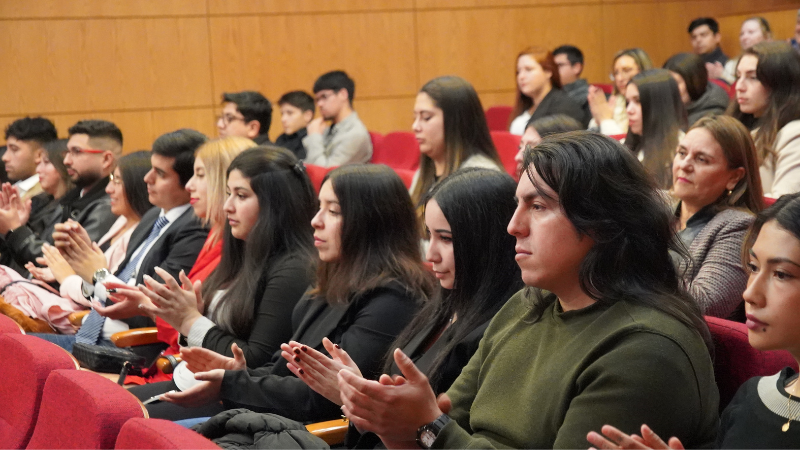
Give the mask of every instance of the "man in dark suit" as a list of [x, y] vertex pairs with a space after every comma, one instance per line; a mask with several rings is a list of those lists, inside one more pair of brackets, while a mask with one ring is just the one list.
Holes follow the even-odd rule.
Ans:
[[189, 195], [184, 186], [193, 174], [194, 154], [197, 148], [208, 139], [198, 131], [183, 129], [160, 136], [153, 144], [152, 168], [145, 176], [150, 201], [155, 207], [146, 213], [131, 235], [126, 256], [113, 276], [103, 269], [96, 271], [93, 285], [84, 285], [86, 296], [92, 295], [100, 304], [87, 317], [78, 333], [74, 336], [62, 335], [37, 335], [70, 350], [75, 342], [113, 346], [109, 339], [112, 334], [129, 329], [155, 325], [150, 318], [141, 315], [136, 299], [105, 305], [107, 294], [104, 282], [116, 282], [133, 286], [143, 283], [145, 274], [163, 282], [155, 273], [155, 267], [160, 267], [176, 278], [181, 270], [189, 272], [208, 235], [208, 231], [194, 214], [189, 203]]

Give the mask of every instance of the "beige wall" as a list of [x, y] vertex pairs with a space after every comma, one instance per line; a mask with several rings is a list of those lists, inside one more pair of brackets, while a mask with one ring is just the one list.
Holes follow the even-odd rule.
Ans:
[[[353, 76], [357, 84], [355, 105], [369, 129], [381, 132], [409, 129], [415, 92], [424, 82], [438, 75], [457, 74], [473, 82], [486, 106], [512, 103], [514, 88], [514, 57], [520, 49], [532, 44], [552, 47], [564, 43], [576, 44], [586, 52], [586, 77], [593, 82], [606, 82], [611, 56], [622, 47], [642, 46], [659, 65], [672, 53], [690, 50], [686, 28], [691, 19], [706, 14], [720, 18], [726, 51], [735, 54], [739, 23], [749, 15], [765, 12], [779, 38], [787, 38], [793, 31], [797, 0], [696, 0], [676, 1], [630, 0], [33, 0], [0, 0], [0, 51], [2, 66], [0, 81], [0, 127], [24, 115], [44, 115], [53, 119], [63, 136], [70, 125], [82, 118], [103, 118], [116, 122], [124, 132], [126, 152], [149, 147], [155, 136], [180, 127], [191, 127], [215, 136], [214, 118], [222, 92], [257, 88], [274, 101], [287, 90], [310, 89], [318, 74], [341, 67]], [[271, 133], [274, 138], [281, 129], [276, 113]]]

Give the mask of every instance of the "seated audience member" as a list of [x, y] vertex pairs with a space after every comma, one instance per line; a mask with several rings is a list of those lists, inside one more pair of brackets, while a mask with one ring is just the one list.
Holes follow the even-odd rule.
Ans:
[[[723, 52], [720, 46], [721, 36], [718, 23], [714, 18], [708, 17], [703, 17], [692, 20], [687, 29], [691, 39], [691, 44], [695, 55], [699, 56], [704, 64], [704, 68], [708, 66], [716, 67], [717, 71], [722, 70], [729, 59]], [[710, 67], [707, 71], [711, 71]]]
[[307, 136], [306, 128], [313, 118], [315, 106], [313, 97], [303, 91], [293, 91], [285, 94], [279, 99], [278, 104], [280, 108], [281, 116], [281, 121], [284, 131], [276, 140], [275, 144], [285, 148], [293, 152], [298, 159], [304, 159], [306, 156], [306, 150], [301, 140]]
[[764, 194], [773, 198], [800, 191], [800, 62], [796, 53], [786, 42], [763, 42], [748, 49], [738, 61], [736, 86], [736, 102], [731, 103], [728, 113], [739, 120], [752, 131], [760, 163], [761, 178]]
[[[800, 363], [800, 337], [797, 332], [800, 328], [800, 283], [800, 194], [790, 194], [782, 197], [772, 206], [759, 214], [748, 235], [746, 243], [746, 266], [749, 278], [744, 294], [749, 343], [758, 350], [787, 350]], [[756, 448], [789, 449], [797, 448], [800, 437], [800, 385], [797, 372], [788, 367], [773, 375], [753, 378], [743, 384], [722, 414], [715, 448]], [[587, 437], [591, 444], [604, 449], [631, 448], [684, 449], [683, 443], [690, 445], [683, 437], [672, 437], [666, 444], [653, 430], [658, 430], [662, 436], [677, 436], [672, 432], [646, 425], [641, 426], [641, 436], [636, 436], [636, 440], [614, 427], [608, 425], [598, 428], [605, 437], [591, 431]], [[629, 432], [636, 429], [636, 425], [625, 424], [621, 429]]]
[[422, 199], [435, 184], [461, 168], [477, 167], [493, 169], [500, 171], [504, 170], [491, 137], [480, 100], [472, 85], [462, 78], [454, 76], [437, 77], [426, 83], [420, 90], [415, 100], [413, 130], [420, 147], [420, 160], [419, 167], [414, 175], [409, 191], [415, 207], [420, 207]]
[[[61, 213], [59, 222], [63, 223], [70, 219], [80, 224], [86, 232], [90, 241], [97, 241], [109, 230], [117, 218], [111, 211], [110, 200], [105, 190], [109, 177], [122, 153], [122, 133], [113, 123], [101, 120], [84, 120], [77, 123], [69, 129], [69, 139], [63, 162], [71, 181], [77, 186], [64, 195], [59, 202]], [[0, 233], [4, 238], [6, 250], [18, 265], [23, 267], [42, 255], [41, 245], [46, 242], [52, 244], [58, 238], [52, 234], [37, 237], [31, 228], [21, 223], [0, 222]], [[61, 224], [56, 224], [55, 229], [57, 236]], [[15, 215], [6, 213], [5, 217], [10, 218]], [[15, 207], [13, 201], [9, 207]]]
[[[742, 54], [755, 45], [761, 42], [772, 40], [772, 33], [768, 21], [762, 17], [752, 17], [745, 20], [742, 24], [739, 38]], [[736, 71], [740, 56], [735, 58], [730, 59], [720, 71], [720, 67], [709, 68], [709, 76], [713, 78], [718, 78], [732, 84], [737, 80]]]
[[[43, 191], [36, 173], [36, 168], [42, 155], [43, 145], [57, 139], [57, 132], [52, 122], [46, 118], [40, 117], [33, 118], [27, 117], [15, 121], [8, 126], [5, 131], [5, 138], [7, 142], [7, 148], [2, 157], [9, 179], [14, 182], [14, 186], [17, 190], [20, 197], [23, 201], [39, 196]], [[47, 204], [46, 195], [40, 197], [42, 203]]]
[[151, 159], [152, 169], [143, 177], [147, 185], [148, 199], [155, 206], [144, 214], [131, 236], [125, 257], [113, 275], [106, 269], [97, 270], [92, 276], [92, 282], [83, 284], [84, 296], [93, 296], [93, 310], [86, 317], [80, 330], [74, 335], [38, 335], [70, 351], [75, 341], [92, 345], [114, 346], [108, 338], [116, 332], [153, 325], [153, 321], [140, 315], [143, 311], [136, 302], [106, 303], [108, 296], [104, 283], [111, 281], [131, 285], [142, 284], [145, 278], [156, 276], [155, 268], [159, 267], [175, 278], [181, 270], [188, 270], [195, 261], [207, 237], [208, 232], [194, 215], [189, 203], [189, 193], [183, 188], [191, 176], [195, 150], [206, 141], [206, 137], [195, 130], [183, 129], [161, 135], [153, 144]]
[[525, 133], [522, 136], [518, 153], [514, 156], [517, 163], [517, 176], [522, 174], [524, 155], [526, 149], [534, 147], [540, 143], [544, 137], [555, 134], [583, 130], [582, 125], [572, 118], [564, 115], [556, 115], [532, 120], [526, 125]]
[[[327, 175], [320, 190], [320, 210], [312, 221], [315, 243], [321, 263], [318, 267], [316, 287], [299, 302], [292, 315], [292, 340], [324, 353], [323, 337], [348, 350], [350, 357], [366, 377], [375, 379], [381, 370], [381, 362], [390, 345], [416, 314], [420, 306], [428, 301], [434, 289], [434, 281], [422, 264], [414, 209], [403, 183], [391, 169], [382, 165], [359, 165], [338, 168]], [[276, 351], [269, 363], [257, 369], [246, 369], [244, 355], [237, 351], [234, 358], [228, 358], [205, 349], [190, 348], [183, 354], [190, 367], [203, 382], [184, 392], [163, 394], [160, 399], [187, 406], [195, 406], [223, 401], [224, 409], [245, 408], [253, 411], [279, 414], [301, 422], [340, 418], [341, 412], [337, 405], [311, 389], [288, 369], [280, 351]], [[200, 353], [208, 362], [195, 366], [191, 356]]]
[[256, 91], [244, 91], [235, 93], [223, 93], [222, 97], [223, 109], [216, 122], [219, 137], [236, 136], [248, 138], [254, 141], [259, 145], [270, 144], [269, 131], [272, 119], [272, 103], [260, 93]]
[[[146, 287], [140, 290], [122, 285], [115, 285], [127, 297], [147, 296], [153, 303], [145, 302], [144, 309], [165, 321], [180, 333], [183, 347], [204, 347], [225, 356], [233, 356], [231, 346], [235, 343], [251, 368], [257, 368], [267, 363], [271, 357], [292, 334], [292, 311], [313, 280], [314, 264], [312, 229], [307, 225], [315, 213], [314, 191], [308, 178], [295, 157], [285, 149], [269, 146], [246, 150], [233, 160], [228, 169], [227, 189], [232, 192], [224, 204], [230, 225], [225, 232], [223, 257], [218, 266], [203, 285], [193, 285], [185, 275], [178, 280], [157, 269], [165, 284], [146, 281]], [[184, 362], [175, 367], [173, 380], [132, 388], [131, 392], [142, 400], [174, 390], [184, 392], [199, 383]], [[213, 404], [208, 411], [160, 402], [147, 406], [150, 416], [175, 420], [218, 413], [221, 408]], [[203, 306], [201, 313], [198, 305], [201, 301]]]
[[587, 125], [592, 116], [589, 107], [588, 100], [589, 86], [588, 81], [580, 77], [584, 67], [584, 57], [582, 52], [579, 48], [569, 45], [563, 45], [553, 50], [554, 62], [558, 68], [562, 89], [581, 107], [584, 112], [584, 118], [583, 122]]
[[516, 102], [511, 114], [510, 132], [520, 136], [524, 131], [525, 124], [532, 118], [538, 118], [558, 114], [565, 114], [588, 125], [588, 117], [585, 117], [579, 103], [575, 101], [562, 89], [559, 70], [550, 51], [536, 47], [531, 47], [524, 50], [518, 55], [516, 73], [517, 91]]
[[589, 129], [607, 135], [622, 135], [628, 132], [628, 117], [626, 111], [626, 104], [625, 94], [628, 83], [636, 75], [646, 70], [654, 69], [654, 67], [647, 53], [638, 47], [619, 51], [613, 59], [611, 76], [614, 83], [613, 94], [607, 99], [602, 89], [596, 86], [590, 86], [588, 100], [591, 113], [593, 118], [589, 125]]
[[741, 248], [747, 230], [763, 203], [757, 156], [747, 129], [736, 120], [727, 116], [705, 117], [695, 124], [680, 141], [672, 164], [673, 196], [680, 201], [676, 209], [678, 235], [690, 252], [691, 260], [676, 258], [679, 270], [690, 294], [699, 304], [704, 315], [728, 318], [741, 303], [747, 276], [741, 264]]
[[[63, 334], [74, 334], [76, 330], [68, 320], [70, 313], [91, 307], [90, 301], [83, 296], [83, 282], [91, 282], [93, 274], [100, 269], [108, 269], [114, 271], [125, 256], [130, 237], [142, 215], [152, 207], [147, 198], [147, 192], [143, 177], [150, 169], [150, 152], [140, 151], [121, 157], [105, 190], [111, 200], [111, 211], [119, 217], [107, 234], [94, 244], [90, 241], [85, 231], [78, 223], [70, 221], [72, 245], [63, 248], [64, 254], [49, 244], [42, 245], [44, 268], [40, 268], [29, 262], [27, 268], [33, 276], [45, 282], [59, 284], [60, 295], [32, 287], [27, 283], [16, 283], [7, 286], [3, 292], [6, 301], [25, 313], [27, 320], [15, 320], [26, 329], [38, 332], [57, 332]], [[47, 190], [52, 181], [48, 179], [53, 169], [46, 166], [40, 178], [43, 188]], [[19, 279], [19, 276], [6, 270], [0, 274], [1, 279], [3, 274], [9, 277], [8, 281]], [[48, 328], [34, 326], [36, 320], [47, 323]], [[51, 152], [50, 158], [61, 157]]]
[[724, 113], [730, 102], [730, 98], [725, 90], [713, 82], [709, 82], [707, 71], [700, 56], [688, 53], [680, 53], [672, 57], [665, 62], [663, 68], [668, 70], [677, 83], [681, 98], [687, 111], [689, 127], [705, 116]]
[[[353, 103], [355, 92], [355, 83], [344, 71], [333, 71], [321, 75], [316, 81], [313, 88], [316, 103], [319, 108], [320, 116], [307, 124], [307, 136], [301, 140], [306, 152], [305, 162], [324, 167], [331, 167], [356, 163], [366, 163], [371, 159], [373, 150], [369, 132], [353, 109]], [[326, 121], [330, 122], [329, 126], [325, 126]]]
[[645, 420], [664, 432], [678, 435], [692, 448], [711, 445], [717, 428], [718, 395], [709, 350], [710, 334], [696, 303], [683, 291], [668, 251], [682, 248], [671, 228], [672, 218], [660, 192], [639, 162], [615, 140], [592, 133], [574, 132], [546, 139], [525, 155], [525, 172], [516, 190], [518, 205], [507, 230], [516, 237], [516, 259], [527, 288], [514, 295], [496, 315], [485, 332], [480, 347], [445, 395], [437, 400], [426, 377], [400, 349], [393, 354], [402, 377], [381, 376], [380, 382], [363, 379], [344, 369], [338, 374], [344, 413], [356, 428], [377, 433], [387, 448], [412, 448], [416, 443], [425, 448], [581, 448], [587, 433], [610, 421], [630, 428]]
[[[209, 141], [198, 148], [195, 155], [193, 175], [186, 184], [186, 189], [190, 195], [190, 203], [195, 214], [210, 230], [207, 239], [187, 276], [191, 282], [204, 281], [218, 267], [222, 254], [223, 237], [227, 222], [224, 204], [228, 197], [226, 183], [228, 168], [232, 160], [243, 151], [257, 146], [252, 140], [241, 137], [231, 136]], [[170, 347], [164, 350], [163, 355], [176, 355], [180, 353], [179, 332], [156, 314], [157, 337], [161, 341], [167, 343]], [[125, 380], [125, 384], [143, 384], [152, 382], [172, 380], [172, 373], [164, 374], [157, 365], [141, 377], [128, 375]]]
[[658, 186], [668, 190], [672, 184], [671, 164], [678, 142], [686, 128], [687, 116], [676, 81], [666, 69], [653, 69], [636, 75], [629, 83], [626, 90], [626, 96], [629, 127], [624, 143], [638, 158], [655, 179]]
[[[519, 268], [515, 261], [514, 238], [505, 231], [516, 206], [514, 199], [515, 183], [506, 173], [477, 168], [458, 171], [433, 188], [425, 208], [425, 224], [431, 240], [426, 257], [439, 281], [441, 289], [434, 299], [425, 305], [390, 348], [402, 348], [427, 376], [436, 395], [443, 393], [450, 387], [477, 349], [482, 336], [492, 318], [511, 296], [523, 287]], [[283, 357], [288, 361], [290, 370], [313, 389], [334, 403], [341, 405], [337, 376], [339, 370], [348, 369], [360, 375], [359, 367], [352, 363], [345, 351], [326, 340], [325, 347], [333, 359], [293, 341], [284, 346]], [[373, 448], [380, 442], [372, 432], [362, 435], [353, 427], [346, 438], [348, 448]], [[390, 352], [386, 357], [383, 372], [400, 375]]]

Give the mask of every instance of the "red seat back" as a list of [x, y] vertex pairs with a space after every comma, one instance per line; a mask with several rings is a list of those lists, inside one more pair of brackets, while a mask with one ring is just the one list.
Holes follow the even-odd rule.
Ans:
[[485, 114], [488, 127], [490, 131], [508, 131], [509, 127], [509, 121], [513, 108], [510, 106], [492, 106], [486, 110]]
[[383, 135], [379, 133], [371, 131], [369, 131], [373, 151], [374, 153], [375, 149], [379, 147], [383, 139]]
[[310, 164], [306, 164], [305, 168], [316, 194], [318, 194], [321, 187], [323, 181], [328, 172], [329, 172], [337, 167], [332, 167], [328, 168], [314, 165]]
[[777, 200], [776, 198], [768, 197], [764, 196], [763, 199], [764, 206], [767, 207], [773, 205]]
[[621, 142], [621, 141], [625, 139], [627, 135], [625, 134], [619, 134], [617, 135], [609, 135], [609, 137], [616, 140]]
[[45, 383], [50, 372], [57, 369], [75, 370], [77, 366], [75, 361], [68, 352], [55, 345], [36, 337], [19, 334], [0, 334], [0, 406], [0, 448], [25, 448], [32, 435], [39, 413], [40, 404]]
[[12, 319], [7, 316], [0, 314], [0, 335], [8, 333], [13, 334], [22, 334], [22, 331], [18, 324]]
[[519, 148], [521, 137], [510, 133], [506, 131], [491, 131], [491, 136], [501, 161], [505, 169], [512, 177], [516, 177], [516, 162], [514, 159], [519, 150]]
[[724, 81], [719, 79], [713, 78], [709, 78], [709, 81], [717, 85], [723, 89], [729, 97], [729, 98], [733, 98], [735, 97], [735, 93], [734, 86], [730, 85]]
[[773, 375], [785, 367], [790, 366], [797, 370], [797, 363], [788, 351], [761, 351], [752, 347], [749, 342], [747, 329], [744, 324], [714, 317], [706, 316], [705, 319], [708, 324], [714, 343], [714, 366], [715, 376], [720, 395], [720, 412], [726, 407], [736, 392], [743, 383], [752, 377]]
[[377, 148], [373, 148], [373, 156], [371, 162], [377, 164], [384, 164], [396, 169], [416, 170], [419, 164], [420, 155], [419, 146], [413, 133], [409, 132], [392, 132], [384, 135]]
[[121, 429], [115, 445], [115, 449], [160, 449], [167, 450], [172, 449], [176, 450], [183, 449], [220, 449], [212, 441], [193, 431], [168, 420], [134, 418], [127, 421]]
[[612, 84], [594, 84], [594, 86], [601, 88], [606, 95], [612, 95], [613, 93], [614, 85]]
[[132, 418], [145, 418], [145, 410], [141, 403], [126, 389], [95, 373], [81, 370], [54, 370], [45, 383], [39, 415], [34, 432], [27, 448], [32, 449], [106, 449], [113, 448], [120, 430], [125, 422]]
[[395, 168], [394, 170], [398, 175], [401, 179], [405, 185], [407, 189], [410, 189], [413, 179], [415, 172], [414, 170], [400, 169]]

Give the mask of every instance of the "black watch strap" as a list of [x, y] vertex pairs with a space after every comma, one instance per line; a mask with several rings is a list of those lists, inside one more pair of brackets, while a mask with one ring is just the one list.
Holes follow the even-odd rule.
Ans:
[[430, 449], [433, 443], [436, 439], [441, 431], [452, 419], [446, 414], [442, 414], [432, 422], [421, 426], [417, 431], [417, 444], [424, 449]]

